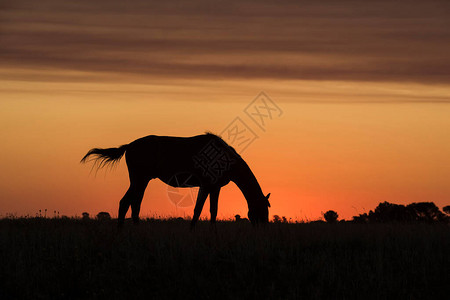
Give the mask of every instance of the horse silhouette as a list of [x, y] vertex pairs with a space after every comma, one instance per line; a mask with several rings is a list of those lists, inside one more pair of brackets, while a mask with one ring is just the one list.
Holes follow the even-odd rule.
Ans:
[[[126, 213], [131, 205], [133, 223], [138, 223], [141, 204], [144, 193], [149, 181], [156, 178], [173, 187], [199, 187], [194, 213], [191, 223], [192, 229], [198, 220], [207, 197], [210, 196], [210, 203], [211, 223], [215, 223], [217, 214], [220, 189], [231, 181], [235, 183], [243, 194], [248, 204], [248, 218], [254, 224], [268, 222], [269, 194], [265, 197], [256, 178], [247, 164], [236, 151], [218, 136], [210, 133], [191, 137], [147, 136], [116, 148], [109, 148], [105, 149], [93, 148], [82, 158], [81, 162], [94, 161], [99, 168], [109, 164], [116, 163], [125, 155], [130, 181], [130, 185], [126, 193], [120, 201], [119, 206], [118, 220], [119, 226], [123, 225]], [[87, 159], [92, 155], [94, 159]]]

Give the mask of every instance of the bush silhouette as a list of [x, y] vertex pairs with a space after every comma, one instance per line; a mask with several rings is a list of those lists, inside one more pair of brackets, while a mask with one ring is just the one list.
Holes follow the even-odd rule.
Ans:
[[97, 220], [102, 221], [106, 221], [111, 220], [111, 217], [109, 213], [107, 212], [99, 212], [96, 217], [97, 217]]
[[238, 213], [236, 216], [235, 214], [235, 222], [237, 222], [246, 223], [250, 221], [246, 218], [242, 218]]
[[330, 210], [323, 214], [324, 218], [325, 219], [327, 223], [336, 223], [338, 218], [338, 213], [332, 210]]
[[273, 223], [281, 223], [281, 217], [278, 215], [274, 215], [273, 218]]

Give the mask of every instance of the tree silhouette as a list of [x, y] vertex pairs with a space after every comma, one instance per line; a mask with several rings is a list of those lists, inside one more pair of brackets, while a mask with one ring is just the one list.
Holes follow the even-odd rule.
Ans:
[[338, 213], [332, 210], [330, 210], [323, 214], [324, 218], [325, 219], [327, 223], [336, 223], [338, 218]]
[[[366, 213], [353, 217], [353, 222], [358, 223], [396, 222], [425, 222], [429, 223], [438, 222], [449, 222], [450, 218], [440, 211], [438, 207], [432, 202], [424, 202], [412, 203], [406, 206], [387, 202], [382, 202], [376, 207], [374, 211], [371, 210], [368, 214]], [[445, 206], [444, 211], [448, 214], [450, 214], [450, 206]]]
[[367, 213], [363, 213], [365, 214], [361, 214], [357, 216], [353, 216], [352, 222], [353, 221], [355, 223], [367, 223], [369, 222], [369, 218]]
[[447, 214], [450, 215], [450, 205], [443, 207], [443, 211]]
[[400, 205], [387, 202], [383, 202], [378, 205], [375, 209], [375, 211], [370, 211], [368, 217], [370, 222], [390, 222], [394, 221], [405, 222], [413, 221], [416, 219], [414, 213], [411, 209], [404, 206], [405, 205]]
[[443, 221], [445, 217], [445, 216], [433, 202], [420, 202], [418, 203], [413, 203], [408, 205], [407, 208], [411, 209], [415, 214], [416, 220], [420, 222], [428, 222], [430, 223], [436, 221]]

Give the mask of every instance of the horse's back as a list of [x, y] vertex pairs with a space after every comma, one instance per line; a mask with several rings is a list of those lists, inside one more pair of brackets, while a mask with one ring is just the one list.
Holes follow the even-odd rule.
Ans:
[[170, 154], [181, 154], [179, 153], [191, 154], [198, 153], [202, 149], [212, 140], [218, 138], [218, 137], [211, 135], [201, 135], [190, 137], [159, 136], [155, 135], [150, 135], [145, 137], [138, 139], [129, 144], [129, 151], [145, 153], [148, 154], [156, 152], [159, 156], [170, 156]]
[[129, 144], [126, 154], [126, 161], [131, 174], [134, 169], [140, 173], [144, 172], [151, 178], [159, 178], [165, 182], [175, 175], [183, 172], [195, 174], [197, 176], [201, 176], [202, 170], [196, 164], [196, 157], [201, 156], [203, 151], [207, 150], [208, 145], [212, 144], [216, 147], [220, 147], [222, 151], [228, 151], [230, 147], [219, 137], [212, 134], [207, 134], [190, 137], [179, 137], [150, 135], [136, 140]]

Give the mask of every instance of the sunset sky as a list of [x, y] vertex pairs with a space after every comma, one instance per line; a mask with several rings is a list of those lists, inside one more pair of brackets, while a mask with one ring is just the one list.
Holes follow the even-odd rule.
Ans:
[[[230, 1], [169, 1], [133, 0], [127, 1], [7, 0], [0, 3], [0, 214], [35, 215], [40, 209], [52, 217], [54, 210], [69, 216], [106, 211], [117, 217], [118, 203], [129, 185], [124, 160], [113, 170], [91, 171], [91, 166], [78, 163], [91, 147], [116, 147], [147, 135], [193, 136], [208, 131], [220, 134], [238, 117], [258, 138], [240, 153], [253, 170], [265, 193], [271, 193], [271, 213], [299, 220], [320, 218], [323, 212], [333, 208], [343, 219], [373, 209], [382, 201], [404, 204], [431, 200], [441, 208], [450, 202], [450, 1]], [[140, 216], [192, 216], [193, 205], [178, 207], [170, 199], [167, 186], [155, 179], [147, 187]], [[219, 201], [219, 218], [247, 215], [247, 205], [238, 188], [232, 183], [223, 188]], [[263, 91], [280, 110], [260, 128], [244, 111]], [[209, 217], [208, 201], [201, 216]]]

